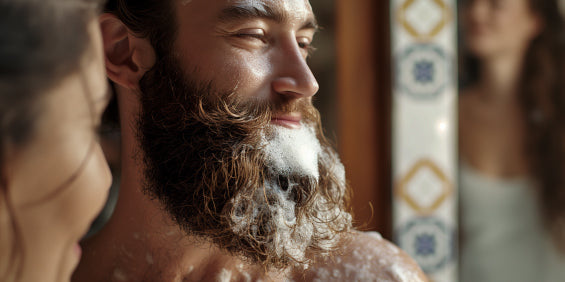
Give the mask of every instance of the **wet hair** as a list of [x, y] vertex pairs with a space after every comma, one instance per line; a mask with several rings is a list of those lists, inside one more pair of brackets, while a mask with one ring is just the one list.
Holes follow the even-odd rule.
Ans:
[[[542, 19], [542, 28], [540, 32], [530, 43], [526, 52], [518, 88], [519, 102], [524, 114], [523, 118], [526, 126], [526, 145], [525, 152], [535, 180], [542, 216], [558, 247], [565, 252], [565, 84], [565, 29], [563, 17], [560, 12], [558, 0], [528, 0], [531, 11]], [[479, 61], [468, 53], [463, 56], [463, 85], [473, 84], [478, 79]]]
[[[101, 0], [0, 0], [0, 194], [0, 208], [7, 213], [12, 229], [13, 244], [8, 257], [10, 265], [4, 266], [0, 261], [0, 280], [5, 281], [17, 280], [21, 276], [23, 248], [18, 224], [13, 217], [14, 209], [9, 200], [8, 184], [4, 174], [4, 168], [6, 164], [7, 147], [15, 149], [22, 148], [33, 139], [36, 123], [41, 117], [45, 95], [64, 78], [80, 68], [81, 60], [90, 48], [90, 33], [87, 28], [101, 7]], [[6, 258], [3, 253], [0, 258]]]

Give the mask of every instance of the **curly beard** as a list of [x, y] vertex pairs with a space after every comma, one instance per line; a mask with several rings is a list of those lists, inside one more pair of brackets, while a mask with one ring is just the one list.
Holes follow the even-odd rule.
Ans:
[[[270, 268], [282, 269], [292, 266], [308, 264], [311, 257], [327, 255], [338, 247], [338, 235], [351, 228], [351, 217], [349, 213], [349, 190], [346, 184], [343, 165], [322, 133], [319, 114], [308, 99], [294, 100], [286, 99], [281, 95], [270, 101], [240, 100], [236, 91], [223, 91], [215, 88], [213, 82], [199, 82], [195, 75], [186, 75], [173, 57], [159, 61], [140, 81], [142, 110], [138, 119], [138, 137], [140, 141], [145, 165], [145, 190], [147, 194], [159, 200], [172, 217], [188, 235], [207, 240], [235, 255]], [[304, 116], [301, 129], [291, 130], [270, 124], [272, 114], [299, 112]]]

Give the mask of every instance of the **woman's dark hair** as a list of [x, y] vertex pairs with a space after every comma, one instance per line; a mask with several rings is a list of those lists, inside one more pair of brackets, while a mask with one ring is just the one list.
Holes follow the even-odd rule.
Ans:
[[87, 26], [93, 18], [97, 5], [95, 0], [0, 0], [0, 132], [3, 140], [20, 144], [28, 138], [32, 128], [33, 121], [39, 107], [35, 105], [38, 97], [47, 90], [55, 85], [62, 78], [79, 68], [80, 59], [90, 44]]
[[[541, 212], [544, 222], [554, 238], [557, 247], [565, 252], [565, 59], [565, 25], [557, 0], [528, 0], [531, 11], [541, 19], [542, 25], [540, 32], [530, 43], [526, 52], [518, 86], [519, 103], [525, 115], [523, 116], [526, 127], [526, 145], [525, 152], [536, 183]], [[478, 80], [479, 60], [463, 51], [462, 63], [461, 82], [462, 87], [472, 84]]]
[[530, 0], [530, 6], [533, 12], [540, 16], [543, 21], [543, 28], [540, 34], [532, 41], [526, 54], [519, 87], [520, 102], [525, 115], [527, 130], [526, 138], [527, 153], [533, 174], [538, 183], [540, 206], [546, 224], [554, 237], [558, 247], [565, 252], [565, 59], [565, 26], [557, 0]]
[[[40, 117], [44, 96], [64, 78], [73, 72], [79, 70], [82, 58], [90, 48], [90, 33], [88, 27], [101, 7], [101, 0], [0, 0], [0, 208], [0, 212], [7, 212], [12, 226], [14, 241], [9, 256], [9, 265], [0, 269], [7, 273], [0, 273], [0, 280], [17, 279], [21, 276], [21, 265], [23, 248], [17, 222], [13, 218], [13, 208], [10, 202], [8, 186], [4, 173], [7, 147], [18, 148], [26, 145], [33, 137], [35, 124]], [[15, 269], [16, 276], [11, 276]]]

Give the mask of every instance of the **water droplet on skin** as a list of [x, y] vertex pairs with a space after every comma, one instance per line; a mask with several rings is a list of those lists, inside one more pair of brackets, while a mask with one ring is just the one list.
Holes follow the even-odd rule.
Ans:
[[220, 273], [217, 278], [217, 281], [220, 282], [227, 282], [231, 281], [232, 272], [226, 269], [222, 269], [220, 272]]
[[117, 268], [113, 270], [113, 278], [117, 281], [128, 281], [127, 276], [121, 269]]

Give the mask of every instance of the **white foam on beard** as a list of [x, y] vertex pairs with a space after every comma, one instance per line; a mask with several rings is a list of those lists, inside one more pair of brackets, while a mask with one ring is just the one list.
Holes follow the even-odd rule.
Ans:
[[[315, 230], [314, 224], [311, 222], [302, 221], [298, 224], [295, 212], [296, 203], [290, 199], [291, 188], [285, 191], [275, 182], [266, 182], [264, 189], [258, 189], [254, 196], [253, 207], [247, 207], [246, 211], [241, 215], [232, 214], [232, 219], [235, 224], [232, 228], [236, 233], [243, 234], [250, 234], [254, 236], [259, 232], [259, 224], [270, 234], [274, 234], [274, 236], [269, 236], [268, 242], [264, 242], [269, 251], [275, 253], [278, 257], [288, 256], [298, 261], [304, 261], [306, 250], [310, 244]], [[235, 205], [240, 205], [243, 199], [238, 195], [232, 200]], [[260, 223], [257, 221], [268, 218], [267, 222]], [[270, 199], [275, 203], [267, 203], [266, 197]], [[250, 218], [245, 216], [248, 212], [252, 215]], [[294, 183], [289, 183], [290, 187]]]
[[[305, 261], [305, 252], [311, 242], [315, 228], [313, 223], [304, 220], [298, 223], [295, 211], [296, 204], [292, 199], [293, 186], [299, 185], [289, 180], [288, 187], [281, 187], [276, 179], [269, 179], [264, 185], [264, 189], [258, 189], [253, 197], [254, 207], [247, 207], [243, 215], [232, 215], [232, 219], [235, 224], [232, 228], [236, 233], [245, 234], [248, 227], [251, 234], [257, 234], [259, 226], [257, 226], [258, 220], [268, 215], [269, 220], [263, 228], [269, 229], [266, 231], [276, 230], [273, 237], [269, 238], [268, 248], [279, 256], [287, 255], [298, 261]], [[313, 127], [303, 124], [300, 129], [290, 129], [279, 126], [270, 127], [268, 136], [264, 134], [261, 146], [265, 153], [267, 165], [274, 175], [297, 175], [310, 177], [317, 182], [319, 178], [319, 172], [318, 163], [322, 150]], [[238, 195], [232, 201], [236, 206], [240, 206], [243, 199]], [[272, 199], [275, 203], [268, 204], [266, 198]], [[253, 215], [249, 218], [245, 217], [249, 214]]]
[[299, 261], [305, 260], [305, 252], [311, 241], [314, 230], [312, 223], [303, 221], [298, 224], [295, 212], [295, 207], [296, 203], [290, 200], [288, 193], [292, 190], [290, 189], [284, 193], [278, 185], [274, 183], [266, 184], [266, 189], [272, 193], [276, 198], [278, 204], [271, 205], [267, 205], [272, 219], [273, 227], [277, 229], [277, 233], [269, 247], [273, 251], [279, 256], [285, 253], [291, 257]]
[[331, 151], [329, 152], [325, 152], [320, 155], [321, 161], [329, 166], [331, 169], [332, 174], [334, 174], [339, 182], [339, 186], [340, 184], [343, 188], [346, 184], [346, 179], [345, 168], [339, 157], [335, 151]]
[[[302, 124], [301, 129], [289, 129], [277, 126], [273, 127], [268, 136], [264, 136], [263, 147], [267, 160], [267, 164], [275, 177], [275, 179], [267, 179], [263, 187], [257, 189], [253, 196], [253, 206], [245, 206], [246, 199], [241, 195], [236, 195], [232, 201], [232, 205], [243, 208], [240, 214], [232, 214], [232, 230], [236, 233], [243, 235], [249, 234], [253, 236], [258, 233], [259, 224], [263, 224], [262, 228], [272, 235], [264, 245], [279, 256], [288, 256], [299, 262], [306, 260], [306, 252], [314, 238], [329, 238], [320, 245], [328, 249], [338, 243], [327, 223], [336, 219], [346, 219], [346, 224], [350, 224], [352, 218], [349, 214], [338, 207], [328, 208], [328, 200], [322, 197], [318, 198], [312, 212], [319, 220], [296, 219], [296, 203], [293, 199], [292, 192], [299, 183], [295, 183], [290, 177], [288, 181], [288, 187], [281, 187], [276, 175], [284, 176], [297, 175], [308, 177], [315, 181], [319, 181], [319, 161], [331, 165], [332, 171], [344, 187], [345, 183], [345, 174], [344, 167], [335, 153], [328, 154], [323, 151], [312, 126]], [[266, 222], [258, 222], [266, 218], [270, 219]], [[271, 199], [270, 204], [267, 199]]]
[[294, 174], [313, 177], [318, 180], [319, 176], [318, 165], [319, 157], [322, 150], [313, 127], [303, 123], [299, 129], [290, 129], [279, 126], [275, 126], [271, 127], [272, 131], [269, 136], [265, 136], [263, 142], [265, 154], [270, 167], [273, 171], [279, 174], [286, 175]]

